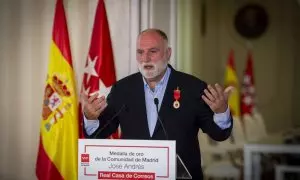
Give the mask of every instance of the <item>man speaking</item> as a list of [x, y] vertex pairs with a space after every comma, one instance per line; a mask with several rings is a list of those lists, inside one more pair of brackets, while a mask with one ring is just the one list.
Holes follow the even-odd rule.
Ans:
[[84, 125], [85, 133], [88, 138], [106, 138], [116, 131], [120, 124], [122, 132], [121, 139], [168, 140], [176, 140], [176, 152], [179, 155], [194, 179], [203, 179], [203, 174], [201, 168], [201, 161], [198, 135], [199, 127], [213, 139], [219, 141], [226, 140], [230, 135], [233, 123], [228, 106], [228, 97], [233, 88], [229, 87], [224, 90], [219, 84], [208, 85], [201, 80], [193, 76], [175, 70], [169, 63], [169, 61], [172, 51], [168, 44], [168, 38], [163, 31], [156, 29], [148, 29], [138, 34], [136, 54], [139, 72], [131, 75], [120, 80], [113, 86], [106, 100], [104, 96], [98, 98], [98, 94], [88, 97], [82, 93], [83, 112], [85, 116]]

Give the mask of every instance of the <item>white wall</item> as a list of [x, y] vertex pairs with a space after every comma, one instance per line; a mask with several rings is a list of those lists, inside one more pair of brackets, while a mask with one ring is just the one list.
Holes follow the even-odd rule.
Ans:
[[170, 63], [175, 69], [177, 66], [177, 53], [176, 55], [177, 49], [177, 0], [141, 0], [141, 23], [140, 27], [142, 31], [143, 30], [149, 28], [157, 28], [163, 30], [167, 35], [169, 39], [169, 45], [172, 49], [172, 54], [170, 59]]

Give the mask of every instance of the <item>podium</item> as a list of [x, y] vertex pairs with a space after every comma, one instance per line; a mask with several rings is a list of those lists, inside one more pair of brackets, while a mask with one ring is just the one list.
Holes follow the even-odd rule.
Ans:
[[78, 180], [99, 179], [114, 180], [121, 179], [125, 180], [129, 179], [134, 180], [134, 179], [139, 180], [145, 179], [149, 180], [172, 179], [192, 179], [191, 175], [179, 155], [176, 154], [176, 141], [154, 140], [127, 140], [119, 139], [121, 140], [97, 139], [79, 139], [78, 144]]

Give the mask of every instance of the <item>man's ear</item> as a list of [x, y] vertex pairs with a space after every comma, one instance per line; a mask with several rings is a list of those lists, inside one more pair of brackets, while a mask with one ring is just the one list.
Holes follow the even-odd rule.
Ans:
[[172, 53], [172, 51], [171, 47], [168, 47], [167, 50], [167, 55], [169, 61]]

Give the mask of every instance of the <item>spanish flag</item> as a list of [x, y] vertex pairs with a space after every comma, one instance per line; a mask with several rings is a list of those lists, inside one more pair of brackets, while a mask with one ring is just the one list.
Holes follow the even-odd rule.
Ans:
[[36, 175], [38, 179], [47, 180], [54, 180], [65, 179], [70, 180], [77, 179], [77, 152], [78, 130], [78, 107], [77, 96], [73, 71], [71, 55], [66, 19], [62, 0], [57, 0], [56, 5], [53, 28], [52, 39], [50, 47], [50, 57], [48, 67], [48, 72], [46, 78], [46, 83], [45, 87], [40, 130], [40, 141], [36, 166]]
[[234, 53], [231, 49], [226, 67], [225, 78], [225, 84], [224, 82], [225, 87], [232, 86], [236, 89], [231, 93], [231, 94], [229, 98], [229, 105], [232, 116], [240, 118], [240, 96], [239, 87], [239, 83], [235, 68], [234, 57]]

